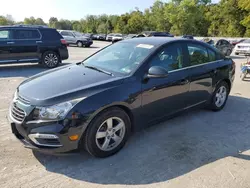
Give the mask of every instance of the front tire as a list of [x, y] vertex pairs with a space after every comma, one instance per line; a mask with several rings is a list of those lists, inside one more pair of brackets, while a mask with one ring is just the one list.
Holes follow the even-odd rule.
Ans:
[[223, 109], [226, 104], [228, 98], [229, 92], [229, 88], [228, 84], [224, 81], [223, 81], [219, 83], [216, 88], [213, 94], [212, 99], [210, 105], [210, 109], [214, 111], [219, 111]]
[[54, 68], [58, 66], [61, 60], [60, 61], [60, 57], [56, 52], [52, 51], [48, 51], [44, 53], [42, 57], [42, 64], [47, 68]]
[[113, 155], [123, 148], [130, 134], [131, 128], [131, 124], [130, 119], [126, 112], [121, 109], [116, 107], [112, 107], [102, 112], [93, 119], [89, 125], [87, 130], [82, 139], [84, 147], [90, 154], [96, 157], [104, 158]]

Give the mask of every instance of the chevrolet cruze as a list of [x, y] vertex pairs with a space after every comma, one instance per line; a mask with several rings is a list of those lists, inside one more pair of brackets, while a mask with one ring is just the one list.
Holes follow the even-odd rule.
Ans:
[[145, 37], [120, 41], [101, 50], [81, 62], [68, 66], [61, 67], [38, 74], [26, 80], [17, 87], [10, 109], [9, 117], [13, 134], [28, 148], [48, 152], [67, 152], [83, 148], [95, 157], [106, 157], [117, 153], [125, 144], [132, 132], [170, 117], [180, 112], [197, 107], [206, 107], [216, 111], [222, 110], [225, 105], [234, 80], [235, 70], [234, 62], [220, 53], [216, 48], [199, 41], [184, 39]]

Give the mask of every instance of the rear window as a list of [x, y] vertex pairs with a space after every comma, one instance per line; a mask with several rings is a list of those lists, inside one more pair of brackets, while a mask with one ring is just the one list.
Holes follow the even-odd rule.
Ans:
[[39, 32], [37, 31], [39, 30], [20, 29], [22, 30], [15, 30], [14, 33], [13, 38], [16, 39], [39, 39], [41, 37]]
[[48, 40], [56, 40], [61, 39], [63, 38], [59, 32], [57, 30], [53, 29], [43, 29], [39, 30], [41, 31], [43, 39]]

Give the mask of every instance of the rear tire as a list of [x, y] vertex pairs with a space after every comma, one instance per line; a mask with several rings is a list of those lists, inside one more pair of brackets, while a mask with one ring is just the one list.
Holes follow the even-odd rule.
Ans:
[[44, 53], [42, 57], [42, 62], [43, 66], [45, 66], [47, 68], [54, 68], [58, 66], [60, 62], [61, 62], [60, 57], [56, 52], [52, 51], [48, 51]]
[[116, 107], [112, 107], [102, 112], [93, 119], [89, 125], [88, 128], [82, 138], [83, 147], [87, 150], [87, 152], [96, 157], [103, 158], [113, 155], [122, 149], [129, 137], [131, 130], [131, 124], [130, 119], [126, 112], [121, 109]]
[[223, 81], [219, 83], [216, 88], [213, 94], [210, 105], [209, 106], [210, 109], [214, 111], [219, 111], [223, 109], [226, 104], [228, 98], [229, 92], [229, 88], [228, 84], [224, 81]]

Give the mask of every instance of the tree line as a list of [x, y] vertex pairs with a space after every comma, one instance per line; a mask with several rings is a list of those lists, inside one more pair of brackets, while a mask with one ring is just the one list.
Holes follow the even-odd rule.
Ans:
[[[164, 31], [169, 32], [175, 35], [182, 35], [187, 34], [197, 36], [212, 36], [235, 37], [250, 37], [250, 0], [222, 0], [216, 4], [212, 4], [210, 0], [172, 0], [168, 2], [157, 0], [152, 6], [142, 11], [137, 8], [134, 10], [121, 15], [109, 15], [105, 14], [99, 15], [88, 15], [84, 18], [79, 20], [70, 20], [62, 19], [58, 20], [55, 16], [49, 19], [49, 23], [45, 23], [41, 18], [33, 18], [35, 17], [26, 18], [21, 22], [16, 23], [18, 24], [47, 25], [56, 29], [71, 30], [87, 33], [109, 33], [114, 32], [127, 34], [131, 33], [135, 34], [144, 31]], [[6, 25], [15, 23], [10, 15], [6, 17], [0, 15], [0, 25]]]

